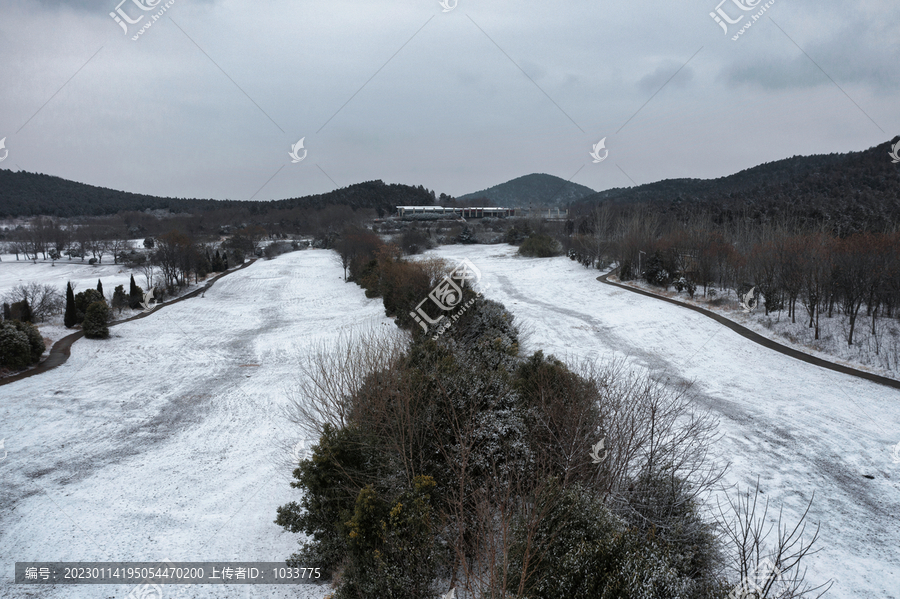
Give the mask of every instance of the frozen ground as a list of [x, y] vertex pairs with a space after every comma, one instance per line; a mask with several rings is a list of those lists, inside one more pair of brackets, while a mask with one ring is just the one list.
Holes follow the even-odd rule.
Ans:
[[849, 326], [848, 319], [836, 311], [830, 319], [824, 313], [820, 318], [820, 339], [814, 339], [814, 329], [808, 327], [808, 315], [798, 300], [797, 309], [797, 323], [792, 323], [785, 310], [771, 313], [767, 316], [761, 305], [748, 315], [740, 306], [732, 290], [718, 290], [719, 294], [725, 296], [725, 302], [717, 304], [702, 297], [701, 289], [692, 301], [686, 292], [678, 293], [673, 289], [667, 291], [642, 281], [627, 281], [626, 284], [715, 312], [770, 339], [817, 357], [876, 373], [891, 378], [900, 378], [900, 322], [893, 318], [885, 318], [880, 315], [876, 320], [875, 334], [872, 334], [871, 319], [866, 316], [864, 305], [860, 312], [854, 333], [854, 346], [847, 346]]
[[[0, 388], [0, 433], [9, 454], [0, 464], [0, 559], [8, 573], [0, 580], [0, 596], [88, 599], [123, 598], [131, 588], [117, 586], [17, 587], [9, 584], [14, 561], [210, 560], [281, 561], [295, 549], [297, 539], [273, 524], [276, 508], [297, 496], [288, 486], [290, 467], [284, 446], [296, 441], [279, 413], [297, 363], [296, 353], [310, 342], [336, 338], [340, 328], [365, 323], [390, 327], [379, 300], [368, 300], [357, 286], [341, 282], [341, 270], [330, 252], [310, 250], [263, 260], [216, 283], [206, 296], [173, 305], [153, 316], [113, 328], [111, 341], [79, 340], [62, 368]], [[733, 462], [727, 481], [747, 486], [759, 476], [766, 497], [793, 517], [816, 492], [812, 518], [822, 522], [821, 553], [810, 562], [810, 580], [836, 579], [830, 598], [900, 598], [900, 465], [892, 462], [891, 449], [900, 439], [900, 392], [802, 363], [754, 345], [700, 314], [596, 282], [597, 273], [566, 259], [522, 259], [508, 246], [450, 246], [430, 253], [448, 258], [468, 257], [481, 269], [488, 296], [504, 303], [530, 332], [529, 347], [572, 359], [621, 356], [676, 381], [696, 379], [697, 400], [721, 417], [722, 442], [714, 448], [718, 458]], [[196, 587], [166, 586], [164, 598], [323, 597], [326, 588], [266, 586]]]
[[892, 462], [891, 450], [900, 440], [900, 391], [803, 363], [756, 345], [701, 314], [595, 281], [598, 273], [566, 258], [534, 259], [515, 257], [516, 248], [505, 246], [444, 246], [428, 253], [451, 260], [467, 257], [481, 270], [487, 297], [504, 303], [528, 334], [526, 351], [542, 350], [570, 360], [623, 357], [674, 382], [693, 380], [699, 401], [720, 418], [721, 442], [713, 449], [718, 459], [732, 463], [726, 482], [746, 488], [758, 479], [773, 508], [783, 505], [787, 516], [795, 518], [815, 491], [811, 519], [821, 522], [820, 553], [809, 560], [809, 581], [835, 580], [829, 598], [898, 599], [900, 589], [900, 464]]
[[17, 285], [34, 282], [53, 285], [64, 293], [67, 281], [71, 281], [77, 292], [90, 288], [96, 288], [98, 278], [102, 280], [105, 293], [110, 296], [117, 285], [123, 285], [127, 291], [131, 274], [134, 273], [136, 284], [146, 287], [143, 275], [137, 271], [122, 265], [113, 265], [111, 257], [105, 257], [103, 264], [89, 265], [87, 260], [74, 259], [70, 262], [66, 257], [55, 262], [39, 260], [36, 264], [29, 260], [16, 261], [14, 256], [4, 254], [0, 263], [0, 297]]
[[[15, 587], [9, 583], [15, 561], [152, 561], [166, 558], [177, 561], [281, 561], [296, 549], [297, 538], [275, 525], [276, 507], [298, 497], [288, 485], [291, 469], [288, 449], [297, 441], [279, 413], [296, 368], [296, 355], [306, 344], [335, 337], [343, 327], [362, 324], [395, 326], [383, 316], [381, 301], [366, 299], [361, 288], [344, 282], [331, 252], [309, 250], [262, 261], [222, 279], [204, 296], [167, 307], [151, 317], [113, 327], [110, 341], [78, 340], [67, 363], [47, 373], [0, 388], [0, 433], [9, 455], [0, 462], [0, 560], [5, 569], [0, 585], [1, 597], [121, 599], [132, 589], [122, 586]], [[325, 588], [274, 586], [165, 586], [165, 597], [322, 597]]]

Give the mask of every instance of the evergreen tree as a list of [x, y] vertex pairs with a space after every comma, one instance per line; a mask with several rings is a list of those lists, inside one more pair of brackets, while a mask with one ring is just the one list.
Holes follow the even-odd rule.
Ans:
[[66, 305], [64, 319], [64, 323], [67, 328], [71, 328], [77, 324], [77, 313], [75, 303], [74, 293], [70, 281], [67, 285], [66, 298]]
[[105, 302], [105, 299], [94, 289], [88, 289], [75, 295], [76, 322], [80, 323], [84, 320], [88, 307], [95, 302]]
[[141, 303], [143, 300], [143, 291], [140, 287], [136, 285], [132, 274], [130, 282], [129, 303], [130, 308], [135, 309], [140, 308]]
[[11, 304], [10, 309], [10, 315], [12, 320], [18, 320], [22, 322], [33, 322], [33, 313], [27, 299], [22, 299], [24, 300]]
[[101, 296], [104, 296], [104, 293], [102, 283], [100, 279], [98, 279], [97, 287], [97, 291], [99, 292]]
[[109, 331], [107, 323], [110, 318], [110, 309], [104, 301], [96, 301], [89, 305], [85, 313], [83, 324], [83, 329], [86, 337], [92, 339], [100, 339], [109, 337]]
[[125, 307], [129, 305], [129, 299], [125, 294], [123, 285], [119, 285], [115, 287], [112, 299], [112, 308], [120, 314]]

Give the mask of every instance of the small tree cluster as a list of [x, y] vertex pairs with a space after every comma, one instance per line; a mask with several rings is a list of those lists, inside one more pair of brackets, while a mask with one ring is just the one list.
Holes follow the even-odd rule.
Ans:
[[20, 370], [38, 362], [45, 349], [45, 344], [41, 335], [37, 328], [32, 323], [13, 320], [0, 323], [0, 367], [15, 370]]

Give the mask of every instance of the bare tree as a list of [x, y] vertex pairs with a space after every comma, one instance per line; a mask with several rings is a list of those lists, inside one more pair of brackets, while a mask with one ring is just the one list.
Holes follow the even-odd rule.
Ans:
[[3, 301], [10, 304], [26, 300], [31, 308], [33, 317], [39, 319], [43, 322], [49, 317], [62, 312], [65, 306], [65, 298], [54, 286], [35, 282], [21, 284], [6, 292], [3, 297]]
[[[727, 496], [728, 512], [719, 504], [719, 511], [724, 528], [723, 533], [732, 553], [732, 570], [740, 589], [754, 592], [759, 599], [798, 599], [804, 597], [822, 597], [832, 585], [833, 580], [814, 587], [805, 581], [806, 569], [803, 565], [803, 559], [819, 551], [812, 548], [818, 537], [818, 523], [811, 538], [804, 539], [809, 511], [815, 495], [810, 499], [803, 513], [793, 526], [784, 520], [783, 510], [779, 509], [777, 521], [772, 523], [768, 517], [769, 505], [767, 498], [759, 511], [759, 480], [753, 492], [748, 488], [745, 494], [738, 492], [736, 500]], [[775, 538], [770, 544], [769, 539], [774, 530]]]

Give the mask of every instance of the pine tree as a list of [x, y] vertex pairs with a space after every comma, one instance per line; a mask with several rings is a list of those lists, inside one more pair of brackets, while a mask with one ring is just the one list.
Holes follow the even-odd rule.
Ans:
[[97, 291], [102, 295], [100, 296], [104, 296], [103, 288], [102, 283], [100, 279], [98, 279], [97, 287]]
[[74, 294], [70, 281], [67, 285], [66, 298], [66, 305], [64, 319], [64, 323], [67, 328], [71, 328], [77, 324], [77, 314], [75, 304]]
[[133, 275], [131, 275], [130, 285], [129, 300], [129, 304], [130, 308], [135, 309], [139, 308], [143, 299], [143, 291], [140, 287], [136, 285]]

